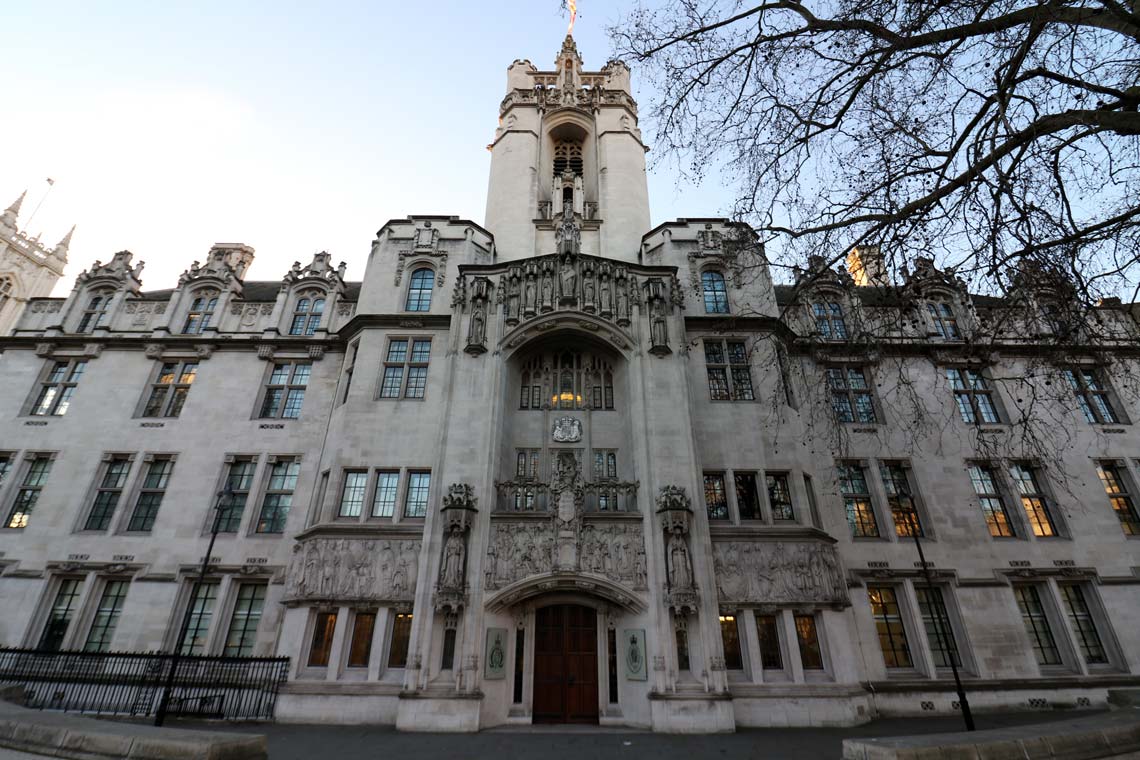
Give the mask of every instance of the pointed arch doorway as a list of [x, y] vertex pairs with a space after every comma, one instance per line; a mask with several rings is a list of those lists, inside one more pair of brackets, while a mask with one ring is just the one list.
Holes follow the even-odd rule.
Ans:
[[534, 682], [532, 722], [537, 723], [575, 723], [594, 724], [598, 723], [599, 701], [597, 638], [597, 611], [591, 607], [569, 604], [559, 604], [536, 609]]

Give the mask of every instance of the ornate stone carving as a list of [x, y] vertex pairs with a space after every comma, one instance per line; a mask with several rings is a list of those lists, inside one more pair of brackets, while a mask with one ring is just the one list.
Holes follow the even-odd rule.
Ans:
[[123, 289], [136, 294], [141, 287], [140, 276], [145, 264], [141, 261], [136, 266], [131, 266], [132, 253], [128, 251], [121, 251], [113, 255], [112, 261], [105, 265], [96, 259], [90, 270], [83, 271], [76, 279], [77, 284], [86, 284], [97, 279], [102, 284], [111, 285], [117, 289]]
[[472, 282], [471, 295], [471, 312], [465, 352], [477, 355], [486, 352], [486, 335], [487, 319], [490, 306], [491, 283], [487, 277], [475, 277]]
[[683, 488], [671, 484], [662, 487], [657, 499], [658, 513], [665, 535], [666, 580], [665, 597], [666, 604], [677, 614], [682, 615], [696, 611], [698, 599], [688, 538], [692, 517], [689, 499]]
[[302, 269], [300, 262], [295, 262], [289, 272], [284, 276], [283, 283], [287, 286], [291, 286], [305, 279], [317, 280], [337, 288], [343, 288], [347, 263], [341, 262], [335, 269], [331, 265], [331, 255], [327, 252], [323, 251], [313, 255], [313, 260]]
[[[486, 589], [496, 590], [528, 577], [548, 573], [555, 569], [555, 530], [550, 523], [535, 524], [495, 523], [487, 551]], [[563, 569], [603, 577], [638, 590], [646, 589], [646, 558], [641, 529], [639, 525], [589, 523], [581, 528], [577, 567]]]
[[646, 300], [649, 306], [650, 336], [650, 343], [649, 352], [657, 356], [664, 356], [672, 353], [669, 344], [667, 318], [669, 307], [666, 299], [665, 284], [660, 278], [650, 278], [645, 282]]
[[846, 585], [840, 570], [837, 554], [833, 545], [820, 542], [733, 541], [714, 544], [714, 563], [719, 602], [747, 604], [764, 603], [849, 604]]
[[582, 429], [580, 420], [569, 416], [556, 419], [553, 425], [552, 432], [552, 437], [555, 442], [563, 443], [570, 442], [579, 442], [582, 438]]
[[456, 616], [467, 603], [467, 583], [466, 570], [471, 522], [475, 513], [477, 500], [470, 485], [463, 483], [454, 483], [449, 488], [441, 510], [444, 526], [444, 536], [439, 575], [435, 588], [434, 601], [435, 609]]
[[296, 543], [286, 579], [286, 600], [385, 601], [411, 601], [416, 587], [421, 541], [410, 539], [356, 539], [314, 538]]

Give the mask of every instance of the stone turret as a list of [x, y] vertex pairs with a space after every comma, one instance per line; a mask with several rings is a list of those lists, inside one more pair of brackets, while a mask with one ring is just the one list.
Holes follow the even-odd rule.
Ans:
[[0, 336], [11, 333], [28, 299], [49, 296], [67, 263], [67, 257], [74, 226], [54, 249], [45, 246], [37, 236], [30, 236], [19, 229], [19, 215], [28, 191], [23, 191], [17, 199], [0, 214]]

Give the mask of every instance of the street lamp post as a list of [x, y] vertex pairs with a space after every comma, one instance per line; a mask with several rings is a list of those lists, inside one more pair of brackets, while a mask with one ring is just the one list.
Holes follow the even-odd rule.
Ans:
[[193, 585], [170, 660], [170, 666], [156, 714], [154, 725], [159, 728], [165, 721], [177, 670], [193, 610], [193, 606], [204, 583], [223, 516], [228, 514], [233, 502], [233, 491], [228, 479], [224, 489], [218, 493], [214, 508], [214, 518], [212, 523], [210, 540], [197, 579]]
[[935, 620], [936, 633], [940, 644], [948, 654], [949, 661], [955, 684], [960, 706], [967, 731], [975, 731], [975, 726], [965, 690], [962, 684], [956, 662], [957, 648], [946, 647], [943, 637], [945, 630], [949, 630], [949, 621], [943, 619], [944, 608], [942, 604], [938, 604], [934, 597], [934, 587], [929, 567], [926, 561], [919, 537], [919, 529], [915, 513], [911, 510], [908, 514], [908, 526], [916, 547], [922, 571], [928, 591], [931, 595], [930, 602]]

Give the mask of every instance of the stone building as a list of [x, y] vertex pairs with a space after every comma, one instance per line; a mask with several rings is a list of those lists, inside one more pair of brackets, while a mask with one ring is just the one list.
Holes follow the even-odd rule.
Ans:
[[26, 195], [24, 191], [0, 216], [0, 336], [9, 335], [29, 300], [50, 295], [54, 285], [61, 276], [67, 261], [67, 255], [74, 228], [53, 248], [48, 248], [36, 237], [29, 236], [19, 229], [18, 217]]
[[[975, 709], [1103, 705], [1108, 687], [1140, 683], [1138, 463], [1137, 323], [1119, 303], [1076, 314], [1063, 280], [1029, 269], [1003, 298], [971, 295], [958, 279], [923, 258], [890, 282], [875, 249], [854, 251], [847, 270], [812, 261], [790, 285], [774, 285], [752, 231], [718, 219], [682, 219], [649, 229], [644, 150], [625, 64], [587, 72], [568, 36], [551, 71], [514, 61], [494, 138], [485, 227], [456, 217], [412, 216], [382, 225], [359, 283], [322, 252], [272, 282], [246, 280], [253, 248], [219, 243], [169, 290], [147, 291], [128, 251], [84, 271], [67, 299], [35, 299], [0, 348], [0, 601], [0, 642], [9, 646], [104, 650], [171, 649], [188, 614], [185, 652], [290, 656], [290, 675], [277, 706], [280, 720], [389, 723], [402, 729], [470, 731], [507, 723], [594, 722], [680, 732], [731, 731], [735, 726], [856, 724], [877, 716], [957, 710], [949, 665], [959, 666]], [[207, 584], [190, 597], [214, 519], [220, 531]]]

